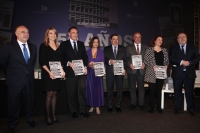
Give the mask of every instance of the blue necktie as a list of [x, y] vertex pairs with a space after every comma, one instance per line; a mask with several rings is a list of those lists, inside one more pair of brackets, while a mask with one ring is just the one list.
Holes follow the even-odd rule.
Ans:
[[29, 57], [27, 49], [25, 45], [27, 44], [21, 44], [24, 46], [23, 49], [24, 57], [27, 65], [29, 58]]
[[116, 47], [114, 47], [114, 56], [116, 60], [117, 51], [116, 53]]

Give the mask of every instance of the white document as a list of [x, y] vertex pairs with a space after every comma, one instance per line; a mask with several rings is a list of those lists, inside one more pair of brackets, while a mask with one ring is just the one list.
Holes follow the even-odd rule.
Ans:
[[50, 70], [53, 74], [55, 78], [62, 78], [62, 69], [60, 61], [51, 61], [49, 62]]
[[94, 62], [94, 69], [95, 75], [96, 77], [100, 77], [105, 75], [105, 69], [104, 62]]
[[72, 60], [72, 62], [74, 65], [74, 73], [76, 76], [79, 75], [84, 75], [85, 73], [83, 62], [82, 60]]
[[113, 67], [114, 73], [114, 75], [123, 75], [124, 73], [124, 67], [123, 60], [115, 60]]
[[140, 69], [142, 66], [142, 56], [140, 55], [133, 55], [131, 56], [132, 58], [132, 64], [134, 67], [134, 69]]
[[166, 70], [164, 66], [156, 66], [155, 74], [157, 79], [166, 79], [167, 77]]

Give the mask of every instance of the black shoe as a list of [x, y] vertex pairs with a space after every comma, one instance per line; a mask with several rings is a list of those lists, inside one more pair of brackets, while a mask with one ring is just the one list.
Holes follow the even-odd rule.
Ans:
[[108, 113], [111, 112], [112, 114], [112, 108], [108, 108]]
[[47, 116], [45, 122], [46, 120], [47, 125], [53, 125], [53, 123], [50, 117], [51, 116]]
[[53, 123], [58, 123], [60, 121], [55, 117], [57, 116], [53, 115]]
[[163, 114], [163, 112], [161, 108], [160, 110], [159, 108], [158, 113]]
[[132, 104], [130, 108], [130, 110], [132, 110], [136, 109], [136, 105]]
[[7, 133], [15, 133], [15, 128], [8, 128]]
[[73, 112], [72, 115], [73, 120], [74, 119], [78, 119], [78, 116], [76, 112]]
[[177, 115], [181, 114], [181, 110], [175, 110], [175, 115]]
[[149, 109], [149, 111], [148, 112], [152, 114], [153, 113], [153, 109]]
[[192, 116], [196, 116], [196, 113], [193, 111], [189, 111], [190, 115]]
[[33, 120], [32, 122], [28, 122], [29, 125], [34, 128], [35, 127], [37, 127], [37, 125]]
[[83, 112], [79, 114], [82, 115], [87, 118], [89, 118], [90, 115], [86, 112]]
[[144, 106], [145, 105], [140, 105], [141, 112], [142, 111], [146, 111], [146, 110]]
[[116, 111], [120, 113], [121, 113], [121, 108], [116, 107]]

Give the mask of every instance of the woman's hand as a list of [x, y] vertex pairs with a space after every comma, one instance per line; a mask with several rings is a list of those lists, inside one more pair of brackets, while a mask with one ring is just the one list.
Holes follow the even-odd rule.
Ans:
[[155, 72], [157, 67], [157, 66], [154, 66], [153, 68]]
[[49, 75], [51, 79], [55, 79], [55, 78], [52, 72], [49, 72]]
[[89, 64], [89, 68], [90, 66], [93, 70], [94, 68], [94, 62], [92, 60]]

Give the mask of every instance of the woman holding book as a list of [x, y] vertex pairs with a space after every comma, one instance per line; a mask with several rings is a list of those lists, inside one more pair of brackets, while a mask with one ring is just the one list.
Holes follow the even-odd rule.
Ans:
[[157, 98], [157, 110], [161, 115], [163, 112], [161, 108], [161, 93], [164, 82], [164, 79], [158, 79], [156, 76], [155, 72], [157, 67], [160, 66], [164, 66], [166, 70], [169, 63], [168, 53], [166, 48], [163, 48], [163, 40], [162, 36], [155, 36], [152, 41], [151, 45], [153, 46], [148, 48], [147, 47], [144, 58], [144, 62], [146, 66], [145, 81], [149, 83], [149, 95], [150, 93], [149, 104], [150, 108], [149, 109], [149, 113], [153, 113], [154, 109], [154, 99]]
[[103, 62], [104, 64], [104, 54], [103, 52], [100, 48], [100, 42], [98, 38], [97, 37], [93, 37], [89, 43], [89, 47], [90, 47], [87, 51], [89, 65], [88, 63], [88, 71], [86, 83], [86, 93], [87, 105], [91, 107], [89, 111], [89, 112], [93, 112], [94, 109], [96, 109], [96, 113], [99, 114], [100, 114], [100, 106], [104, 106], [104, 90], [103, 81], [103, 77], [95, 77], [94, 68], [94, 63], [97, 62]]
[[[57, 62], [61, 62], [61, 50], [60, 50], [57, 38], [57, 32], [55, 28], [48, 28], [45, 33], [44, 40], [44, 42], [40, 45], [39, 54], [39, 62], [42, 68], [42, 89], [45, 93], [46, 91], [46, 98], [45, 103], [46, 107], [46, 119], [47, 125], [52, 125], [54, 121], [54, 123], [60, 122], [59, 121], [55, 115], [56, 106], [57, 92], [61, 87], [61, 82], [60, 78], [56, 78], [54, 74], [50, 71], [50, 67], [49, 64], [55, 61]], [[63, 78], [65, 77], [65, 73], [63, 70], [61, 65], [61, 71], [60, 75], [62, 79]]]

